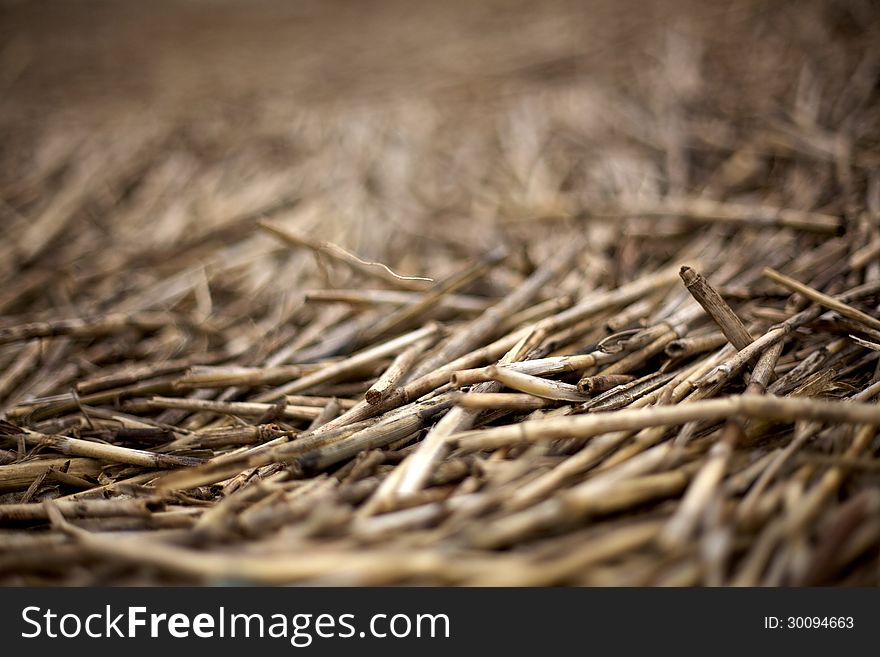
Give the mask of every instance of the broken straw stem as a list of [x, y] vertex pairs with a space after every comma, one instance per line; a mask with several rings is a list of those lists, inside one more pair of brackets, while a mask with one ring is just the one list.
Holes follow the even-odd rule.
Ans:
[[567, 438], [586, 438], [612, 431], [635, 430], [658, 426], [673, 426], [695, 421], [724, 420], [735, 415], [785, 422], [808, 420], [836, 423], [850, 423], [880, 426], [880, 407], [873, 404], [849, 402], [832, 402], [812, 399], [782, 398], [749, 394], [739, 396], [685, 403], [666, 407], [652, 407], [593, 413], [581, 416], [526, 421], [517, 425], [496, 427], [480, 431], [465, 432], [449, 437], [450, 443], [465, 451], [492, 449], [521, 443], [542, 442]]

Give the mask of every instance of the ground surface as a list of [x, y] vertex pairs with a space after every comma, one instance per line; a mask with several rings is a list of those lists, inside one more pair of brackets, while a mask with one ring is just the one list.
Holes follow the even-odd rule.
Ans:
[[[261, 582], [501, 584], [878, 584], [880, 533], [877, 424], [880, 275], [880, 57], [876, 3], [632, 2], [228, 2], [223, 0], [88, 2], [0, 2], [0, 457], [0, 581], [6, 584]], [[713, 304], [696, 271], [726, 300]]]

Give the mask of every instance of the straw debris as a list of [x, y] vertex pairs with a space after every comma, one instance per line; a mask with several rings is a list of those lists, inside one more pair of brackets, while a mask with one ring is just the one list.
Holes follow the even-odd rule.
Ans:
[[[279, 56], [299, 78], [267, 78], [236, 104], [186, 102], [190, 77], [153, 113], [117, 111], [82, 107], [68, 115], [25, 111], [38, 71], [0, 71], [5, 96], [22, 95], [1, 107], [0, 223], [0, 584], [176, 584], [725, 585], [880, 584], [880, 149], [877, 8], [861, 2], [736, 3], [737, 11], [717, 11], [705, 3], [672, 3], [646, 23], [597, 0], [588, 21], [571, 2], [498, 9], [493, 3], [458, 3], [484, 28], [455, 31], [460, 41], [384, 58], [387, 76], [370, 76], [370, 48], [354, 57], [340, 36], [346, 82], [302, 68], [310, 61], [339, 72], [335, 45], [319, 56]], [[433, 30], [406, 11], [400, 31], [432, 44]], [[361, 20], [324, 26], [317, 8], [315, 30], [359, 34]], [[371, 8], [388, 19], [391, 0]], [[438, 7], [436, 21], [459, 21]]]

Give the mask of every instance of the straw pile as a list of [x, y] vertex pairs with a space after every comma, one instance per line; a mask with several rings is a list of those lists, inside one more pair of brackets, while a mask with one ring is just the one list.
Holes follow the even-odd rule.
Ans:
[[[7, 112], [3, 152], [0, 274], [0, 581], [7, 584], [284, 583], [511, 585], [708, 585], [878, 584], [880, 544], [880, 118], [876, 8], [853, 3], [780, 5], [772, 11], [736, 4], [709, 20], [656, 21], [599, 57], [571, 38], [549, 60], [440, 79], [434, 92], [290, 107], [282, 91], [194, 117], [191, 108], [95, 126], [59, 114], [36, 120]], [[570, 23], [572, 7], [555, 5], [529, 39]]]

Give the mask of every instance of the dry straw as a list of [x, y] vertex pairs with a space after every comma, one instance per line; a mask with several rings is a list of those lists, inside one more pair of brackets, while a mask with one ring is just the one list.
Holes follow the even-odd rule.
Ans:
[[[0, 584], [878, 585], [880, 470], [880, 25], [854, 3], [821, 2], [730, 12], [692, 8], [687, 30], [627, 26], [634, 36], [619, 43], [602, 13], [580, 21], [569, 2], [505, 8], [504, 29], [494, 29], [490, 8], [478, 39], [463, 31], [454, 49], [425, 48], [391, 92], [347, 60], [349, 75], [324, 74], [320, 57], [257, 58], [310, 64], [306, 86], [329, 96], [314, 105], [261, 82], [253, 98], [222, 111], [179, 106], [158, 121], [118, 124], [101, 115], [101, 131], [32, 111], [0, 111]], [[555, 36], [552, 62], [547, 57], [546, 25], [578, 26]], [[743, 49], [756, 33], [773, 36], [773, 48]], [[32, 66], [4, 81], [14, 98]], [[464, 61], [426, 67], [434, 50]], [[607, 43], [614, 62], [582, 49]]]

